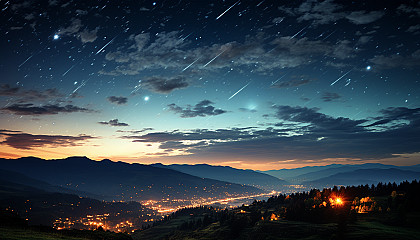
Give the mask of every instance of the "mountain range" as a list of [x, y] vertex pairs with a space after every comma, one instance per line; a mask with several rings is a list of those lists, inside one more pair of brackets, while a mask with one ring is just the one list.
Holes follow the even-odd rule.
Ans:
[[420, 165], [406, 166], [398, 166], [375, 163], [365, 163], [367, 164], [351, 165], [334, 164], [323, 166], [307, 167], [292, 169], [286, 169], [262, 171], [264, 173], [277, 177], [281, 176], [287, 181], [296, 184], [301, 184], [308, 187], [315, 187], [320, 188], [327, 187], [331, 187], [335, 185], [345, 185], [343, 186], [366, 184], [375, 184], [381, 182], [401, 182], [407, 180], [420, 179]]
[[283, 180], [264, 173], [257, 172], [252, 170], [246, 170], [238, 169], [227, 166], [216, 166], [205, 164], [194, 164], [196, 165], [179, 164], [165, 165], [158, 163], [151, 166], [157, 167], [176, 170], [177, 171], [203, 178], [208, 178], [212, 179], [240, 184], [244, 184], [267, 190], [274, 190], [279, 191], [283, 189], [284, 185], [288, 185], [289, 183]]
[[[0, 159], [0, 168], [4, 171], [12, 171], [24, 176], [12, 178], [14, 179], [21, 179], [20, 183], [26, 182], [44, 190], [50, 191], [69, 192], [74, 191], [86, 196], [93, 197], [103, 200], [127, 201], [132, 200], [147, 200], [152, 199], [157, 200], [169, 198], [174, 199], [219, 198], [224, 198], [235, 195], [258, 194], [265, 192], [263, 190], [250, 186], [194, 176], [174, 170], [165, 168], [139, 164], [135, 163], [131, 164], [122, 162], [113, 162], [109, 160], [96, 161], [83, 157], [70, 157], [65, 159], [53, 160], [45, 160], [33, 157], [27, 157], [16, 159]], [[29, 180], [25, 181], [25, 178], [35, 179], [35, 181]]]

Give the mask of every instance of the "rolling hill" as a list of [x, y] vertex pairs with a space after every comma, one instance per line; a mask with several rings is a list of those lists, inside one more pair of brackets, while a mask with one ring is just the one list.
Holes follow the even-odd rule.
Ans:
[[132, 164], [121, 162], [113, 162], [109, 160], [96, 161], [83, 157], [70, 157], [65, 159], [53, 160], [45, 160], [33, 157], [27, 157], [16, 159], [0, 159], [0, 169], [17, 172], [31, 178], [48, 183], [48, 184], [65, 188], [76, 191], [80, 191], [92, 194], [97, 198], [104, 200], [114, 200], [118, 201], [123, 200], [144, 200], [153, 199], [157, 200], [171, 197], [171, 199], [190, 199], [203, 197], [224, 198], [228, 196], [244, 194], [257, 194], [265, 191], [254, 187], [198, 177], [173, 170], [134, 163]]
[[334, 174], [330, 176], [311, 181], [303, 182], [303, 184], [312, 187], [320, 188], [337, 186], [344, 186], [372, 184], [376, 184], [380, 182], [384, 183], [393, 182], [399, 183], [403, 181], [410, 181], [416, 179], [420, 179], [420, 172], [408, 171], [394, 168], [384, 169], [374, 168], [376, 169], [359, 169], [352, 171], [341, 173]]
[[248, 185], [260, 188], [267, 190], [279, 190], [283, 189], [283, 186], [289, 184], [283, 180], [264, 173], [257, 172], [252, 170], [246, 170], [238, 169], [227, 166], [214, 166], [206, 164], [198, 164], [194, 165], [180, 164], [165, 165], [159, 164], [153, 164], [152, 166], [164, 168], [171, 169], [195, 176], [203, 178], [208, 178], [216, 180]]

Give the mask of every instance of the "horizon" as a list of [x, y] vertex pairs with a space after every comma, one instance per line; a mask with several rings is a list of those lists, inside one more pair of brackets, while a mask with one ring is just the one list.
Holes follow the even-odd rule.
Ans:
[[398, 167], [407, 166], [415, 166], [420, 164], [405, 165], [401, 165], [385, 164], [377, 162], [357, 163], [342, 164], [338, 163], [333, 163], [325, 165], [308, 165], [301, 167], [288, 168], [274, 169], [252, 169], [238, 168], [227, 165], [214, 165], [206, 163], [195, 163], [191, 164], [185, 163], [170, 163], [166, 164], [159, 162], [148, 163], [134, 162], [129, 162], [114, 160], [108, 158], [98, 159], [89, 158], [88, 156], [70, 156], [63, 158], [57, 158], [45, 159], [40, 157], [32, 156], [24, 156], [26, 157], [12, 158], [6, 158], [0, 157], [1, 158], [11, 160], [16, 160], [22, 158], [36, 158], [47, 161], [58, 160], [65, 160], [69, 158], [86, 158], [92, 161], [100, 162], [108, 160], [115, 163], [120, 162], [130, 164], [137, 164], [146, 165], [150, 166], [156, 164], [160, 164], [165, 166], [176, 165], [186, 165], [190, 166], [203, 165], [218, 167], [230, 167], [235, 169], [244, 170], [249, 170], [257, 172], [273, 171], [284, 170], [289, 170], [305, 168], [310, 167], [322, 167], [335, 165], [344, 166], [356, 166], [370, 164], [378, 164], [386, 166], [394, 166]]
[[322, 1], [278, 1], [266, 0], [257, 2], [228, 1], [172, 2], [165, 1], [109, 3], [83, 2], [68, 4], [58, 1], [6, 2], [1, 17], [0, 56], [0, 157], [15, 158], [30, 156], [53, 159], [76, 155], [85, 155], [92, 159], [111, 159], [130, 163], [203, 164], [229, 166], [240, 169], [265, 170], [341, 164], [379, 163], [400, 166], [420, 165], [420, 52], [418, 43], [420, 6], [414, 2], [398, 1], [383, 2], [367, 1], [359, 5], [346, 2]]

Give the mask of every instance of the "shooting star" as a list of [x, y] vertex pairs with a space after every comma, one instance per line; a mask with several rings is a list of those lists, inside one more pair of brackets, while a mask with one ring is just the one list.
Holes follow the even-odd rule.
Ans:
[[329, 85], [332, 86], [344, 77], [354, 69], [352, 69], [350, 70], [344, 74], [332, 83]]
[[299, 31], [294, 35], [291, 37], [289, 38], [292, 39], [295, 37], [304, 30], [309, 26], [307, 26], [305, 27]]
[[74, 64], [74, 65], [67, 70], [67, 71], [62, 74], [63, 77], [77, 65], [78, 64]]
[[220, 18], [227, 12], [232, 8], [238, 3], [241, 1], [237, 1], [236, 3], [231, 6], [216, 18], [217, 21], [219, 18]]
[[187, 39], [193, 32], [191, 32], [191, 33], [186, 36], [187, 37], [182, 38], [182, 39], [184, 42], [186, 38]]
[[203, 69], [205, 67], [217, 58], [227, 50], [226, 48], [225, 50], [224, 50], [217, 55], [212, 59], [204, 65], [203, 64]]
[[198, 58], [186, 67], [181, 71], [184, 72], [186, 70], [199, 60], [201, 57]]
[[106, 48], [109, 44], [113, 42], [113, 40], [119, 35], [116, 36], [112, 39], [99, 50], [97, 52], [95, 55], [99, 54], [100, 52]]
[[87, 81], [82, 81], [82, 83], [71, 93], [73, 94], [77, 92], [80, 88], [86, 85], [86, 83], [90, 80], [85, 80]]
[[264, 0], [262, 1], [256, 5], [258, 7], [266, 0]]
[[32, 55], [28, 57], [25, 61], [18, 66], [19, 69], [21, 67], [34, 56], [34, 54], [32, 54]]
[[285, 74], [276, 80], [277, 81], [271, 82], [273, 83], [269, 86], [273, 86], [275, 84], [287, 75], [287, 73]]
[[332, 32], [323, 39], [324, 40], [325, 40], [331, 36], [332, 34], [336, 32], [336, 30], [335, 30]]
[[250, 82], [248, 83], [240, 89], [230, 97], [227, 99], [230, 100], [231, 99], [244, 89], [252, 82]]

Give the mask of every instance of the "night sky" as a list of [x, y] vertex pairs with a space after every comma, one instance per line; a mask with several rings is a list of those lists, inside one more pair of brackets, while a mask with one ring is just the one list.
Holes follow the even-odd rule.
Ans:
[[416, 1], [244, 1], [177, 1], [5, 1], [1, 0], [0, 51], [0, 157], [12, 158], [34, 156], [50, 159], [76, 155], [99, 159], [107, 158], [117, 161], [148, 163], [204, 163], [262, 170], [325, 164], [379, 162], [388, 164], [407, 165], [420, 164], [420, 4]]

